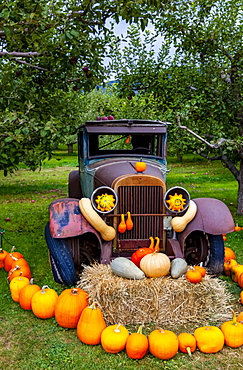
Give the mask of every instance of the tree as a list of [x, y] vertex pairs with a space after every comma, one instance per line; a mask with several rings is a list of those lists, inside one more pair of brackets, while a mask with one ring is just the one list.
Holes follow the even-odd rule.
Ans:
[[26, 162], [32, 169], [36, 168], [47, 155], [51, 155], [53, 142], [67, 135], [74, 133], [78, 125], [79, 114], [76, 105], [80, 91], [87, 91], [103, 81], [107, 76], [104, 61], [105, 56], [109, 51], [110, 40], [114, 40], [112, 22], [117, 22], [121, 19], [131, 22], [139, 22], [143, 29], [148, 19], [159, 7], [160, 2], [156, 0], [148, 0], [141, 3], [127, 0], [120, 1], [114, 0], [105, 0], [101, 2], [92, 0], [55, 0], [51, 1], [39, 0], [6, 0], [1, 2], [0, 9], [0, 55], [1, 59], [0, 72], [2, 78], [0, 82], [0, 168], [6, 172], [16, 169], [21, 161]]

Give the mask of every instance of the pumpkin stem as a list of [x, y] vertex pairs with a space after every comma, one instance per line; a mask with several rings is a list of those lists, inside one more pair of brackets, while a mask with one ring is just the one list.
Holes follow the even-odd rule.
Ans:
[[149, 248], [154, 249], [154, 240], [152, 236], [150, 238], [149, 236], [150, 244]]
[[29, 284], [32, 285], [33, 285], [34, 280], [35, 279], [31, 278]]
[[236, 312], [235, 314], [234, 310], [231, 309], [232, 315], [233, 316], [232, 319], [232, 325], [237, 325], [237, 321]]
[[188, 345], [186, 348], [187, 352], [190, 357], [192, 356], [191, 351], [191, 349]]
[[142, 333], [143, 327], [142, 323], [138, 328], [137, 333], [140, 334], [144, 334]]
[[41, 290], [41, 294], [45, 294], [45, 292], [46, 294], [45, 289], [51, 289], [48, 287], [50, 286], [44, 285]]
[[155, 248], [154, 246], [155, 252], [159, 252], [159, 248], [160, 238], [156, 237], [155, 236], [156, 243]]
[[78, 293], [78, 289], [76, 288], [72, 288], [71, 293], [73, 295], [77, 295]]
[[163, 334], [165, 333], [164, 329], [160, 328], [158, 328], [159, 332]]
[[95, 300], [89, 307], [89, 308], [94, 309], [96, 309], [98, 306], [97, 302]]
[[120, 322], [114, 330], [114, 332], [120, 332], [119, 326], [120, 327], [121, 326]]

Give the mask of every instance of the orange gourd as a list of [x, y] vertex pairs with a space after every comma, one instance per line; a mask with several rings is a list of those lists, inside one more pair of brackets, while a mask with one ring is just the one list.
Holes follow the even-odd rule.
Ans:
[[121, 351], [126, 347], [126, 343], [129, 336], [129, 333], [127, 329], [123, 325], [119, 324], [117, 325], [111, 325], [105, 328], [103, 331], [101, 335], [101, 344], [104, 350], [109, 353], [117, 353]]
[[1, 248], [0, 249], [0, 268], [4, 268], [4, 262], [6, 255], [7, 257], [8, 252], [4, 250]]
[[16, 277], [12, 279], [9, 286], [11, 294], [12, 299], [16, 302], [19, 302], [20, 292], [25, 286], [29, 284], [29, 279], [26, 277]]
[[70, 289], [65, 289], [59, 296], [56, 303], [55, 310], [55, 319], [59, 325], [65, 328], [76, 328], [82, 312], [84, 308], [88, 306], [88, 294], [80, 288], [74, 288]]
[[160, 328], [155, 330], [150, 333], [148, 338], [149, 344], [149, 349], [150, 353], [154, 355], [156, 357], [163, 360], [167, 360], [170, 359], [175, 356], [178, 351], [179, 346], [179, 342], [177, 337], [175, 333], [169, 330], [164, 330]]
[[77, 334], [79, 339], [84, 343], [89, 345], [93, 345], [100, 344], [101, 340], [101, 334], [106, 327], [104, 319], [103, 314], [100, 308], [98, 307], [95, 301], [92, 305], [85, 307], [81, 314], [77, 327]]
[[179, 350], [184, 353], [188, 353], [188, 354], [191, 358], [191, 354], [196, 350], [196, 340], [194, 336], [192, 334], [185, 332], [178, 334], [179, 348]]
[[223, 270], [225, 274], [225, 275], [230, 276], [231, 274], [231, 268], [236, 265], [238, 264], [236, 260], [234, 259], [231, 259], [227, 260], [225, 263], [224, 261], [224, 266]]
[[33, 279], [31, 279], [29, 284], [27, 285], [22, 289], [21, 290], [19, 296], [19, 302], [21, 307], [26, 310], [31, 310], [32, 308], [31, 303], [33, 296], [36, 292], [40, 291], [40, 286], [36, 284], [33, 284]]
[[235, 261], [236, 257], [235, 253], [231, 248], [227, 247], [224, 247], [224, 262], [229, 261], [227, 260], [234, 259]]
[[215, 353], [219, 351], [223, 348], [224, 344], [224, 335], [223, 333], [218, 327], [214, 326], [204, 326], [198, 328], [194, 331], [194, 335], [197, 343], [197, 346], [201, 352], [206, 353]]
[[243, 325], [239, 322], [237, 322], [236, 315], [234, 311], [232, 311], [233, 317], [231, 321], [224, 322], [221, 326], [221, 329], [224, 335], [225, 340], [225, 344], [232, 348], [236, 348], [242, 346], [243, 344]]
[[58, 295], [55, 290], [50, 288], [47, 286], [43, 286], [41, 290], [36, 292], [33, 296], [32, 299], [32, 310], [35, 315], [39, 318], [44, 319], [50, 318], [55, 316], [55, 306], [58, 296]]
[[189, 282], [193, 283], [197, 283], [201, 282], [202, 278], [202, 276], [200, 272], [195, 269], [190, 269], [192, 270], [188, 270], [186, 274], [186, 278]]
[[131, 213], [129, 212], [127, 212], [126, 227], [127, 230], [132, 230], [133, 226], [133, 222], [131, 217]]
[[124, 214], [121, 214], [121, 220], [118, 226], [118, 232], [120, 233], [124, 233], [126, 231], [126, 227], [125, 218]]
[[146, 335], [142, 333], [142, 325], [140, 325], [137, 332], [135, 333], [130, 334], [127, 340], [126, 345], [126, 352], [128, 356], [129, 357], [133, 359], [139, 359], [143, 358], [146, 354], [148, 349], [148, 339]]

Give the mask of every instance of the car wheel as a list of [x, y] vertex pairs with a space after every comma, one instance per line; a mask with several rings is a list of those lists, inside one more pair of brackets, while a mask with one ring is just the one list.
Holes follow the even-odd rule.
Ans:
[[70, 286], [75, 285], [78, 279], [76, 274], [74, 265], [72, 257], [68, 247], [65, 242], [65, 239], [61, 239], [53, 238], [50, 233], [49, 222], [48, 222], [45, 228], [45, 236], [46, 240], [50, 253], [50, 257], [52, 265], [52, 271], [54, 271], [53, 276], [56, 282], [62, 281], [64, 285]]
[[218, 276], [222, 274], [224, 266], [224, 243], [222, 235], [214, 235], [208, 234], [208, 237], [210, 249], [208, 264], [206, 265], [208, 274]]

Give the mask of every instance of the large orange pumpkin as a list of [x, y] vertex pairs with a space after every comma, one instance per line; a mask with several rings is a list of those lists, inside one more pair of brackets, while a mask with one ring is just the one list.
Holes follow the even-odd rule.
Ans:
[[215, 353], [219, 351], [223, 348], [224, 344], [224, 335], [223, 333], [218, 327], [214, 326], [205, 326], [197, 328], [194, 332], [194, 335], [196, 339], [197, 345], [197, 346], [201, 352], [206, 353]]
[[101, 334], [106, 327], [106, 324], [104, 320], [103, 314], [100, 308], [98, 307], [95, 301], [92, 305], [85, 307], [81, 314], [77, 327], [77, 333], [78, 337], [82, 342], [86, 344], [93, 345], [100, 344], [101, 340]]
[[20, 292], [26, 285], [29, 285], [29, 280], [27, 277], [23, 277], [19, 276], [21, 277], [16, 277], [12, 279], [9, 286], [11, 294], [12, 299], [16, 302], [19, 302]]
[[30, 266], [20, 266], [16, 265], [15, 267], [10, 269], [8, 272], [8, 278], [7, 276], [8, 281], [10, 281], [15, 277], [20, 276], [24, 276], [28, 278], [30, 280], [32, 277], [31, 271], [29, 267]]
[[47, 286], [43, 286], [41, 290], [36, 292], [33, 296], [31, 301], [32, 309], [33, 313], [39, 318], [45, 319], [49, 318], [54, 317], [55, 313], [55, 306], [58, 296], [58, 295], [55, 290], [50, 288]]
[[232, 266], [231, 271], [231, 277], [234, 282], [238, 283], [238, 280], [240, 275], [243, 271], [243, 265], [239, 264], [238, 264], [234, 266]]
[[40, 286], [36, 284], [33, 284], [33, 279], [31, 279], [29, 284], [27, 285], [22, 289], [21, 290], [19, 296], [19, 303], [22, 308], [26, 310], [31, 310], [32, 308], [31, 302], [32, 302], [33, 295], [37, 292], [41, 290]]
[[224, 335], [225, 340], [225, 344], [229, 346], [230, 347], [235, 348], [239, 347], [243, 345], [243, 325], [239, 322], [237, 322], [237, 320], [235, 312], [233, 312], [233, 317], [231, 321], [224, 322], [221, 326], [221, 329]]
[[227, 247], [224, 247], [224, 260], [225, 262], [231, 259], [234, 259], [235, 261], [236, 257], [235, 253], [231, 248]]
[[55, 319], [59, 325], [65, 328], [76, 328], [83, 309], [88, 306], [88, 294], [80, 288], [73, 288], [71, 289], [65, 289], [59, 296], [56, 303], [55, 310]]
[[178, 339], [175, 333], [169, 330], [164, 330], [160, 328], [151, 332], [148, 338], [149, 342], [149, 349], [150, 353], [154, 355], [156, 357], [163, 360], [167, 360], [175, 356], [178, 351], [179, 343]]
[[4, 260], [4, 268], [7, 273], [11, 268], [11, 266], [14, 260], [21, 258], [25, 258], [24, 257], [21, 253], [16, 251], [17, 252], [12, 252], [7, 254]]
[[243, 290], [243, 272], [241, 272], [238, 277], [238, 284]]

